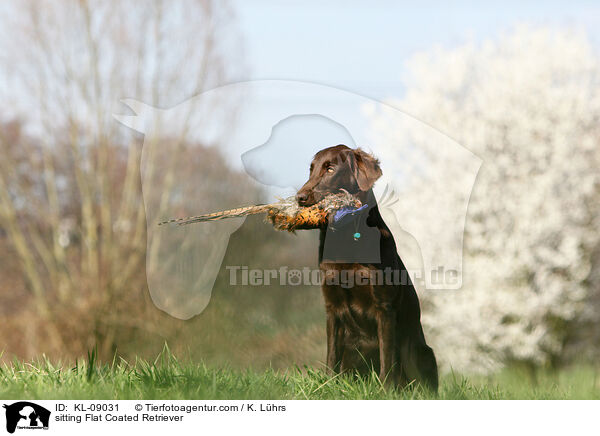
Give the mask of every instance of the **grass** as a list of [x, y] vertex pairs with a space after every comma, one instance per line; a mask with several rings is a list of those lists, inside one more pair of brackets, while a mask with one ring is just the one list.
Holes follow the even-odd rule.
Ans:
[[310, 367], [292, 369], [284, 372], [268, 370], [262, 372], [209, 367], [203, 364], [181, 362], [166, 348], [153, 363], [141, 360], [131, 363], [116, 359], [110, 364], [97, 364], [95, 352], [89, 353], [87, 359], [69, 367], [41, 359], [32, 363], [14, 362], [0, 367], [0, 398], [5, 399], [291, 399], [554, 399], [600, 399], [600, 381], [597, 370], [589, 367], [578, 367], [558, 372], [538, 372], [535, 384], [528, 375], [517, 370], [507, 370], [492, 376], [469, 378], [455, 374], [442, 376], [438, 397], [416, 386], [400, 390], [384, 388], [375, 374], [365, 380], [342, 376], [330, 377], [322, 371]]

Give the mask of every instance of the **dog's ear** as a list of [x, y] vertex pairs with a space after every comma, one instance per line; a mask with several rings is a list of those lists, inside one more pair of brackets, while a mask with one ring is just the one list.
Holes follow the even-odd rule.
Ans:
[[372, 188], [376, 180], [381, 177], [382, 173], [378, 160], [373, 156], [358, 148], [352, 151], [356, 160], [355, 171], [355, 175], [360, 191], [367, 191]]

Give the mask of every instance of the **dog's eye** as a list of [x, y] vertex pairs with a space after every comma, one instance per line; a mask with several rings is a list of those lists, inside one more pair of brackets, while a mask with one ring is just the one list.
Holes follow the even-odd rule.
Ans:
[[330, 167], [327, 167], [326, 171], [329, 173], [333, 173], [335, 170], [333, 166], [328, 166]]

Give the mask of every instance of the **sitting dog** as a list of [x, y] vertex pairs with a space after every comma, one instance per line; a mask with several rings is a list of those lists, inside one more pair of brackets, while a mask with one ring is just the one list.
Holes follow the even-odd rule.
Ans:
[[420, 307], [418, 297], [404, 265], [398, 255], [394, 238], [380, 215], [372, 188], [375, 182], [382, 174], [378, 160], [360, 149], [351, 149], [343, 144], [320, 150], [313, 158], [309, 179], [297, 193], [296, 198], [300, 206], [314, 205], [328, 195], [344, 190], [358, 197], [363, 205], [359, 209], [339, 211], [328, 223], [320, 227], [319, 262], [323, 280], [322, 289], [325, 301], [327, 322], [327, 366], [332, 372], [355, 371], [365, 375], [374, 368], [387, 385], [393, 384], [402, 387], [414, 381], [436, 391], [438, 387], [437, 363], [432, 349], [427, 345], [420, 320]]

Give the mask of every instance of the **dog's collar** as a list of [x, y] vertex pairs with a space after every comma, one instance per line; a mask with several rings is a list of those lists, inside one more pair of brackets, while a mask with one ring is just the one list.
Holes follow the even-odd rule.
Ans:
[[[336, 231], [346, 226], [351, 222], [354, 222], [364, 211], [368, 211], [368, 204], [365, 204], [360, 207], [356, 208], [348, 206], [339, 209], [334, 213], [330, 222], [330, 230]], [[358, 224], [357, 222], [354, 234], [352, 235], [354, 240], [357, 241], [361, 238], [361, 234], [358, 230]]]

